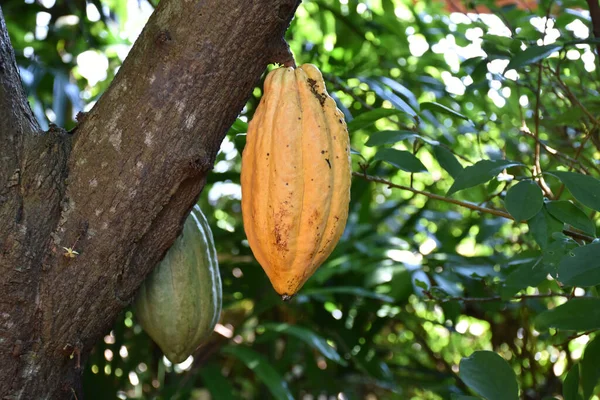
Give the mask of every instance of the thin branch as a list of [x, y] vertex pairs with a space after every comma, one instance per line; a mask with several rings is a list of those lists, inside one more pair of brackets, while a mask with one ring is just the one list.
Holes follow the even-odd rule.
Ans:
[[[552, 199], [554, 196], [551, 189], [545, 181], [542, 170], [540, 161], [541, 149], [539, 138], [540, 114], [543, 68], [543, 61], [540, 61], [539, 64], [537, 85], [536, 92], [536, 98], [535, 113], [534, 117], [535, 125], [534, 135], [536, 140], [534, 154], [534, 169], [533, 167], [534, 174], [539, 185], [546, 195], [548, 197]], [[548, 23], [550, 12], [553, 2], [552, 0], [547, 8], [543, 34], [542, 35], [542, 40], [545, 39], [548, 26]]]
[[583, 128], [586, 133], [583, 140], [580, 145], [575, 155], [575, 159], [577, 160], [580, 156], [584, 148], [588, 141], [591, 137], [593, 132], [593, 128], [588, 130], [586, 126], [584, 125], [583, 124]]
[[[544, 149], [547, 153], [556, 158], [560, 160], [566, 161], [573, 165], [576, 164], [578, 165], [580, 170], [589, 175], [589, 171], [586, 166], [584, 166], [582, 162], [567, 155], [563, 154], [557, 150], [549, 146], [540, 139], [535, 137], [535, 135], [529, 131], [525, 125], [521, 129], [521, 133], [525, 134], [537, 141]], [[594, 165], [590, 166], [595, 170], [600, 173], [600, 169]]]
[[550, 70], [555, 76], [558, 82], [561, 87], [566, 93], [569, 99], [585, 113], [588, 118], [592, 121], [594, 125], [600, 127], [600, 120], [598, 119], [582, 104], [565, 83], [558, 72], [551, 69]]
[[[391, 188], [395, 188], [409, 191], [413, 193], [422, 195], [432, 199], [439, 200], [473, 210], [501, 217], [512, 220], [515, 220], [508, 212], [500, 210], [485, 207], [459, 200], [454, 199], [428, 192], [423, 191], [406, 186], [394, 183], [383, 178], [366, 174], [366, 172], [353, 172], [353, 176], [359, 177], [368, 181], [380, 183], [384, 184]], [[568, 229], [564, 229], [562, 232], [567, 236], [587, 242], [592, 242], [594, 238], [584, 234]]]
[[533, 167], [534, 176], [537, 176], [536, 180], [544, 192], [548, 197], [553, 198], [554, 196], [550, 188], [546, 183], [543, 177], [540, 160], [541, 148], [539, 137], [540, 113], [542, 74], [542, 61], [539, 64], [538, 78], [536, 94], [536, 102], [534, 118], [535, 124], [534, 137], [535, 141], [534, 156], [534, 169]]
[[431, 300], [434, 300], [442, 303], [453, 302], [453, 301], [460, 302], [470, 303], [497, 302], [507, 302], [516, 300], [520, 301], [528, 299], [532, 299], [549, 298], [556, 297], [571, 298], [570, 294], [564, 293], [557, 293], [553, 292], [544, 294], [522, 295], [515, 296], [505, 299], [500, 296], [482, 297], [459, 297], [461, 296], [443, 298], [435, 297], [432, 293], [428, 291], [424, 291], [425, 295]]
[[484, 207], [474, 204], [427, 192], [416, 189], [406, 186], [393, 183], [383, 178], [365, 174], [366, 173], [353, 172], [354, 176], [360, 177], [368, 181], [376, 182], [385, 184], [391, 187], [406, 190], [418, 194], [423, 195], [429, 198], [439, 200], [473, 210], [498, 216], [509, 219], [514, 219], [510, 214], [504, 211]]
[[563, 232], [564, 234], [573, 238], [588, 242], [592, 242], [595, 238], [589, 236], [578, 232], [567, 229], [564, 229]]
[[566, 346], [573, 340], [583, 336], [588, 335], [597, 331], [599, 329], [594, 329], [583, 332], [574, 334], [569, 336], [566, 340], [558, 344], [554, 346], [556, 347], [564, 347]]
[[[588, 130], [586, 126], [584, 124], [583, 127], [586, 132], [586, 134], [577, 151], [575, 155], [575, 159], [577, 160], [580, 156], [585, 146], [590, 138], [592, 134], [593, 130]], [[562, 183], [559, 189], [557, 196], [561, 195], [565, 188], [565, 184], [563, 183]], [[568, 170], [570, 171], [572, 170], [572, 166], [570, 166]]]
[[[581, 109], [592, 122], [596, 127], [600, 127], [600, 121], [584, 106], [570, 89], [563, 81], [558, 70], [553, 70], [549, 68], [549, 69], [554, 75], [560, 86], [566, 94], [570, 101]], [[585, 145], [591, 136], [591, 135], [595, 128], [588, 130], [587, 129], [584, 124], [583, 126], [587, 133], [583, 141], [577, 150], [574, 160], [578, 160], [582, 152]], [[557, 198], [559, 198], [565, 187], [563, 183], [557, 192]], [[572, 166], [568, 169], [571, 170]]]

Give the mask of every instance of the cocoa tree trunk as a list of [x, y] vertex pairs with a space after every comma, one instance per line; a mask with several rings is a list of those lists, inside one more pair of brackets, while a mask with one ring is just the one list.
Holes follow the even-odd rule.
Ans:
[[[201, 192], [224, 135], [244, 105], [252, 89], [269, 62], [290, 63], [289, 52], [282, 37], [298, 5], [298, 0], [162, 0], [135, 44], [109, 89], [71, 133], [54, 126], [48, 132], [42, 132], [26, 101], [1, 10], [0, 15], [0, 399], [81, 399], [81, 375], [86, 356], [96, 341], [109, 331], [117, 315], [132, 299], [138, 287], [178, 235], [184, 219]], [[74, 259], [64, 255], [68, 247], [79, 253]]]

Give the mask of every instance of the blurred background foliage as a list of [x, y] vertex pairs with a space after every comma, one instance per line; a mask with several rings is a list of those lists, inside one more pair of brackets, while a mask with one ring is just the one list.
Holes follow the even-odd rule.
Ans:
[[[261, 96], [262, 81], [225, 139], [199, 203], [212, 224], [225, 289], [222, 318], [209, 342], [183, 364], [171, 365], [139, 326], [128, 308], [93, 351], [85, 369], [85, 390], [87, 399], [290, 399], [598, 399], [600, 339], [594, 340], [599, 327], [600, 242], [595, 241], [600, 209], [600, 110], [598, 57], [587, 3], [581, 0], [546, 0], [514, 4], [484, 0], [413, 1], [407, 0], [303, 0], [287, 34], [298, 63], [313, 62], [323, 71], [329, 90], [348, 120], [355, 173], [348, 226], [334, 253], [290, 303], [281, 303], [248, 247], [241, 221], [239, 171], [247, 124]], [[77, 112], [89, 110], [108, 87], [158, 0], [0, 0], [31, 107], [44, 128], [54, 124], [73, 129]]]

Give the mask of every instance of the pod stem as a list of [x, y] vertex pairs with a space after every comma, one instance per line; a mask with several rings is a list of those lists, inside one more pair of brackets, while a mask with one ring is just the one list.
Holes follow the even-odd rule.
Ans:
[[297, 66], [295, 60], [288, 43], [282, 36], [274, 44], [274, 48], [271, 57], [270, 62], [280, 64], [286, 67], [291, 67], [296, 68]]
[[282, 296], [281, 294], [282, 301], [287, 302], [291, 301], [291, 299], [295, 296], [293, 295], [283, 294]]

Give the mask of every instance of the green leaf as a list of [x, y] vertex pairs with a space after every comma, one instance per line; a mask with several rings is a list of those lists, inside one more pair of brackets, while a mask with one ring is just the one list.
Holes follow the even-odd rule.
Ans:
[[415, 270], [412, 274], [411, 279], [413, 286], [415, 294], [422, 297], [425, 296], [424, 291], [431, 289], [431, 282], [428, 275], [424, 271], [420, 270]]
[[394, 80], [384, 76], [379, 77], [380, 81], [388, 86], [394, 91], [403, 96], [407, 99], [411, 106], [411, 109], [418, 107], [418, 102], [415, 95], [406, 87]]
[[583, 391], [584, 399], [589, 399], [594, 393], [594, 389], [600, 382], [600, 368], [597, 361], [600, 360], [600, 335], [596, 335], [586, 346], [581, 363], [581, 384]]
[[333, 361], [343, 366], [347, 365], [346, 361], [342, 358], [334, 348], [328, 344], [326, 340], [309, 329], [298, 326], [295, 326], [284, 323], [267, 323], [263, 325], [267, 330], [272, 330], [276, 332], [288, 334], [297, 338], [303, 341], [318, 351], [324, 356]]
[[560, 281], [567, 285], [587, 287], [600, 284], [600, 241], [576, 248], [572, 250], [562, 258], [558, 268], [558, 276]]
[[457, 177], [447, 194], [448, 196], [461, 190], [479, 185], [490, 180], [502, 172], [506, 168], [523, 165], [521, 163], [509, 161], [510, 160], [482, 160], [473, 165], [465, 168]]
[[233, 137], [233, 141], [237, 150], [241, 153], [243, 150], [245, 146], [247, 139], [247, 134], [245, 133], [238, 133]]
[[414, 284], [415, 286], [424, 290], [429, 290], [430, 286], [427, 282], [418, 279], [414, 279]]
[[600, 328], [600, 298], [578, 297], [570, 300], [562, 305], [539, 314], [535, 321], [536, 330], [545, 330], [549, 328], [553, 328], [566, 330], [583, 331]]
[[596, 211], [600, 211], [600, 180], [594, 178], [590, 176], [573, 172], [559, 171], [552, 171], [551, 174], [559, 178], [566, 186], [574, 197], [576, 199], [584, 205]]
[[301, 295], [308, 296], [315, 296], [333, 294], [348, 294], [360, 297], [372, 298], [378, 300], [390, 303], [394, 303], [394, 299], [392, 297], [370, 291], [364, 289], [359, 287], [343, 287], [340, 286], [336, 287], [329, 287], [309, 289], [303, 291]]
[[548, 273], [543, 267], [540, 257], [529, 261], [520, 265], [509, 274], [506, 279], [501, 294], [504, 300], [512, 296], [519, 291], [530, 286], [535, 287], [545, 280]]
[[214, 399], [232, 400], [236, 399], [233, 393], [233, 387], [230, 381], [222, 375], [220, 366], [214, 363], [203, 366], [200, 370], [200, 375], [202, 378], [204, 386], [208, 389]]
[[543, 207], [538, 214], [529, 220], [528, 223], [529, 229], [539, 246], [543, 249], [548, 246], [553, 233], [562, 231], [564, 224], [555, 218]]
[[532, 46], [517, 54], [511, 59], [505, 70], [505, 72], [511, 69], [518, 69], [523, 67], [537, 62], [542, 60], [546, 58], [554, 52], [560, 50], [562, 47], [562, 45], [554, 44], [549, 45], [539, 46]]
[[230, 133], [231, 132], [235, 134], [247, 133], [248, 127], [248, 123], [243, 121], [238, 118], [233, 124], [230, 129]]
[[425, 102], [420, 104], [421, 111], [428, 110], [435, 112], [439, 112], [466, 120], [467, 120], [468, 122], [469, 118], [441, 104], [434, 102]]
[[563, 383], [563, 390], [562, 392], [564, 400], [581, 400], [581, 397], [578, 392], [579, 390], [579, 364], [575, 364], [570, 370], [567, 375]]
[[530, 180], [520, 182], [508, 190], [505, 199], [505, 206], [508, 212], [514, 217], [516, 221], [527, 221], [536, 215], [543, 206], [543, 194], [539, 186], [534, 182]]
[[221, 352], [225, 354], [231, 355], [244, 363], [249, 369], [253, 371], [256, 375], [268, 388], [275, 399], [280, 400], [293, 400], [294, 398], [288, 388], [287, 384], [279, 374], [268, 361], [259, 353], [247, 347], [241, 346], [234, 346], [230, 345], [222, 348]]
[[472, 396], [469, 396], [457, 394], [452, 393], [454, 394], [451, 394], [451, 400], [481, 400], [481, 398]]
[[390, 109], [380, 108], [376, 109], [362, 113], [347, 124], [348, 130], [351, 132], [370, 126], [378, 120], [382, 118], [388, 117], [396, 115], [405, 114], [401, 111], [396, 109]]
[[[554, 233], [553, 237], [560, 235], [561, 239], [550, 241], [548, 245], [542, 249], [543, 268], [554, 277], [556, 278], [559, 273], [559, 266], [563, 259], [573, 252], [571, 251], [580, 246], [571, 239], [565, 236], [561, 233]], [[562, 280], [559, 275], [559, 280]]]
[[412, 109], [410, 105], [401, 98], [391, 91], [385, 88], [378, 82], [372, 79], [368, 78], [361, 78], [361, 81], [367, 83], [372, 90], [381, 98], [388, 101], [396, 108], [401, 110], [412, 117], [417, 116], [416, 112]]
[[434, 146], [433, 149], [433, 154], [435, 158], [443, 169], [447, 171], [454, 179], [463, 171], [463, 167], [451, 151], [442, 146]]
[[385, 148], [377, 152], [373, 160], [375, 161], [380, 160], [384, 161], [401, 170], [414, 173], [424, 172], [428, 172], [425, 166], [421, 162], [421, 161], [408, 151]]
[[572, 226], [590, 235], [595, 236], [596, 232], [595, 226], [592, 220], [590, 220], [583, 210], [568, 201], [549, 201], [545, 206], [549, 213], [559, 220]]
[[439, 142], [422, 136], [412, 131], [404, 130], [398, 130], [396, 131], [392, 130], [390, 131], [379, 131], [371, 134], [368, 140], [365, 144], [365, 146], [371, 147], [389, 144], [393, 144], [406, 139], [418, 138], [423, 141], [429, 144], [434, 145], [440, 144]]
[[369, 138], [365, 144], [365, 146], [372, 147], [389, 144], [393, 144], [403, 140], [413, 138], [416, 134], [412, 131], [402, 130], [397, 131], [379, 131], [371, 134]]
[[488, 400], [518, 400], [518, 394], [519, 390], [515, 373], [508, 363], [499, 355], [490, 351], [476, 351], [469, 357], [462, 359], [459, 366], [459, 375], [465, 384], [475, 392]]
[[361, 153], [357, 150], [351, 147], [350, 150], [350, 152], [351, 154], [361, 156], [364, 160], [364, 158]]

